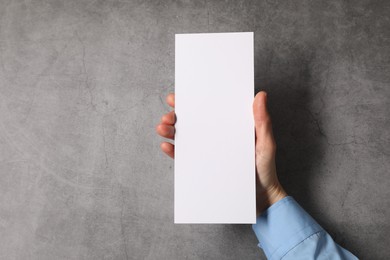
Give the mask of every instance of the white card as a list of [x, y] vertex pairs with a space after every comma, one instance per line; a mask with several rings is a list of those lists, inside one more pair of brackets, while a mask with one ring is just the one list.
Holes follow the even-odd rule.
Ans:
[[177, 117], [175, 139], [175, 174], [174, 219], [175, 223], [256, 223], [255, 172], [255, 144], [253, 112], [252, 107], [254, 96], [254, 65], [253, 32], [239, 33], [176, 34], [175, 43], [175, 112]]

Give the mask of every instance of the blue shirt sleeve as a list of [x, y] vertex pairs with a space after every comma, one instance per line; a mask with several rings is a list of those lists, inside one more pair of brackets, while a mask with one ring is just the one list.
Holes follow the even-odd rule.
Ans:
[[357, 259], [353, 254], [336, 244], [327, 232], [290, 196], [287, 196], [270, 207], [257, 218], [257, 222], [252, 227], [259, 241], [258, 246], [262, 249], [269, 260], [277, 259]]

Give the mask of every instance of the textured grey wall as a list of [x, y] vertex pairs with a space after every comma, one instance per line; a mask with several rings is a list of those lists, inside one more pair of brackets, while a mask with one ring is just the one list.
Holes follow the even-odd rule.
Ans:
[[390, 1], [158, 1], [0, 0], [0, 259], [263, 259], [250, 225], [173, 225], [173, 162], [158, 151], [160, 140], [155, 133], [155, 126], [163, 113], [169, 110], [164, 101], [166, 94], [174, 90], [174, 33], [190, 32], [255, 31], [256, 89], [268, 90], [278, 147], [278, 168], [281, 180], [286, 188], [334, 237], [341, 244], [363, 259], [389, 259], [390, 229], [390, 175], [389, 115], [390, 107], [390, 39]]

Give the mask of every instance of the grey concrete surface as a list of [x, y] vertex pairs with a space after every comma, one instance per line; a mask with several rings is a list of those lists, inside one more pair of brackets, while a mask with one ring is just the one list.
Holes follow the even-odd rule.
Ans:
[[390, 1], [158, 1], [0, 0], [0, 259], [265, 259], [249, 225], [173, 225], [173, 162], [158, 151], [160, 139], [154, 132], [161, 115], [170, 110], [164, 102], [166, 94], [174, 90], [174, 34], [188, 32], [255, 31], [256, 90], [267, 89], [278, 147], [277, 165], [281, 181], [286, 188], [339, 243], [363, 259], [389, 259], [390, 229], [390, 139], [390, 72]]

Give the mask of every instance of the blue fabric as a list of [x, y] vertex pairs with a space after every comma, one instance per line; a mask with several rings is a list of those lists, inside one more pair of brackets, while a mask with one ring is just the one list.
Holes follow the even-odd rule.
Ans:
[[287, 196], [270, 207], [257, 218], [257, 222], [252, 227], [259, 241], [258, 247], [262, 248], [267, 258], [271, 260], [276, 259], [285, 259], [283, 260], [293, 259], [357, 259], [353, 254], [336, 244], [327, 232], [290, 196]]

